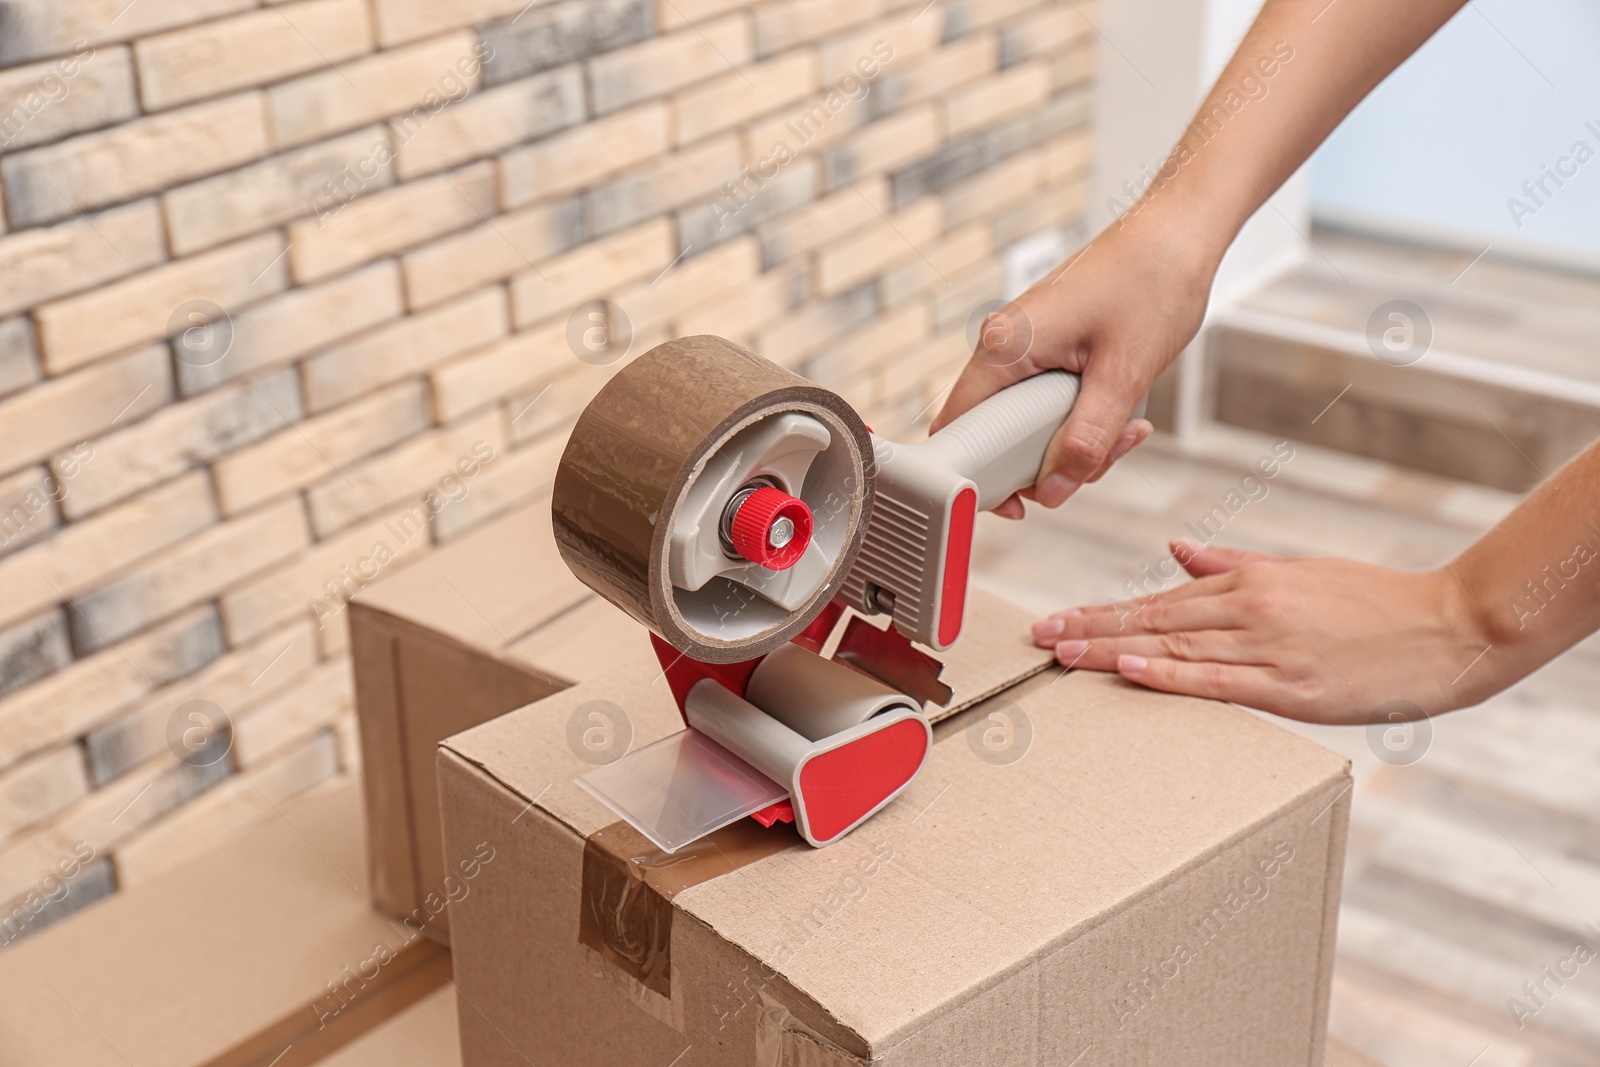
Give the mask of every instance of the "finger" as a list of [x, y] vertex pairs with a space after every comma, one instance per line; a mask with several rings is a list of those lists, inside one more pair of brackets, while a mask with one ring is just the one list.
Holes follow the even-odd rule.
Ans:
[[1258, 666], [1211, 662], [1196, 663], [1173, 659], [1127, 655], [1119, 658], [1116, 671], [1124, 678], [1156, 690], [1238, 703], [1264, 710], [1279, 702], [1283, 686], [1266, 670]]
[[1104, 464], [1088, 481], [1093, 482], [1100, 480], [1115, 463], [1141, 444], [1153, 433], [1153, 424], [1144, 419], [1135, 419], [1130, 421], [1123, 427]]
[[1192, 576], [1197, 578], [1226, 573], [1253, 562], [1273, 561], [1285, 558], [1266, 553], [1209, 545], [1187, 538], [1180, 538], [1168, 543], [1174, 559]]
[[1163, 635], [1139, 635], [1086, 639], [1068, 639], [1056, 643], [1052, 648], [1057, 662], [1066, 667], [1116, 672], [1121, 656], [1130, 655], [1151, 659], [1160, 658], [1175, 659], [1193, 663], [1214, 662], [1257, 666], [1262, 663], [1257, 646], [1247, 631], [1231, 630], [1196, 630]]
[[[1040, 373], [1048, 365], [1038, 362], [1039, 350], [1032, 349], [1020, 356], [991, 342], [1002, 337], [1010, 341], [1017, 341], [1014, 331], [989, 329], [986, 321], [972, 356], [958, 377], [943, 407], [930, 426], [930, 434], [937, 431], [1000, 389]], [[1031, 339], [1033, 326], [1026, 311], [1013, 304], [990, 316], [991, 320], [1004, 323], [1027, 323], [1026, 332]], [[1069, 332], [1060, 347], [1070, 351], [1078, 346]]]
[[1091, 358], [1084, 371], [1078, 397], [1068, 418], [1050, 442], [1037, 484], [1038, 501], [1048, 507], [1059, 506], [1104, 465], [1120, 432], [1146, 388], [1129, 374], [1115, 353], [1101, 352]]
[[1194, 597], [1213, 596], [1236, 590], [1239, 586], [1238, 577], [1229, 573], [1191, 580], [1168, 589], [1160, 589], [1147, 596], [1140, 596], [1118, 601], [1078, 606], [1053, 613], [1049, 618], [1067, 618], [1082, 615], [1126, 615], [1141, 611], [1152, 604], [1181, 601]]
[[1021, 497], [1014, 493], [991, 510], [1000, 517], [1012, 520], [1019, 520], [1025, 517], [1025, 509]]
[[1122, 611], [1083, 613], [1049, 618], [1035, 623], [1032, 628], [1036, 642], [1045, 643], [1067, 639], [1158, 634], [1207, 629], [1233, 630], [1241, 628], [1243, 621], [1241, 606], [1234, 597], [1222, 593], [1203, 596], [1124, 602]]

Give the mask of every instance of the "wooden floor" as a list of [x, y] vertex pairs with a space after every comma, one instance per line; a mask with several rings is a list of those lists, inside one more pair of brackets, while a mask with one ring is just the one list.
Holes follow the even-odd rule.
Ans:
[[[1404, 768], [1378, 760], [1363, 729], [1288, 726], [1352, 757], [1356, 782], [1331, 1026], [1328, 1067], [1574, 1067], [1600, 1064], [1600, 958], [1559, 987], [1541, 973], [1570, 956], [1579, 941], [1600, 945], [1600, 642], [1591, 640], [1487, 704], [1435, 720], [1431, 744], [1422, 759]], [[1274, 440], [1216, 428], [1188, 451], [1159, 437], [1057, 512], [1036, 511], [1021, 525], [984, 518], [976, 563], [983, 585], [1041, 611], [1115, 598], [1144, 565], [1162, 559], [1168, 538], [1184, 535], [1184, 524], [1208, 511]], [[1300, 446], [1265, 498], [1246, 505], [1218, 542], [1282, 553], [1337, 554], [1400, 567], [1424, 567], [1446, 559], [1513, 506], [1515, 497]], [[1506, 1004], [1514, 996], [1536, 1008], [1522, 987], [1543, 981], [1543, 1006], [1519, 1028]]]

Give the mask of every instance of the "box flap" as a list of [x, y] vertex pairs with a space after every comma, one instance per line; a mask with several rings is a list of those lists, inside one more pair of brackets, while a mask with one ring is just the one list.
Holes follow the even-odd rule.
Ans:
[[[604, 700], [621, 708], [635, 749], [684, 728], [663, 673], [652, 659], [648, 663], [636, 655], [618, 656], [619, 669], [446, 740], [444, 744], [465, 759], [484, 767], [506, 786], [529, 800], [539, 795], [539, 805], [585, 836], [616, 818], [571, 780], [590, 767], [577, 758], [565, 739], [568, 723], [588, 701]], [[1028, 616], [1018, 607], [980, 590], [974, 590], [968, 606], [968, 636], [945, 654], [944, 678], [956, 693], [949, 707], [927, 709], [935, 722], [956, 714], [998, 691], [1047, 668], [1053, 660], [1049, 651], [1036, 648], [1025, 636]], [[618, 611], [617, 619], [632, 626], [619, 643], [632, 647], [647, 640], [647, 632]]]
[[496, 656], [518, 659], [509, 647], [530, 630], [593, 595], [567, 568], [554, 542], [548, 497], [495, 520], [360, 592], [354, 602], [414, 622]]

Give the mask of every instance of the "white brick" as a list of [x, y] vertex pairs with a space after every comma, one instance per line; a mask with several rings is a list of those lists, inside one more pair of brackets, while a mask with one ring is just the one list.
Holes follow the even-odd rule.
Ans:
[[591, 88], [595, 111], [601, 115], [654, 96], [659, 96], [718, 73], [735, 70], [752, 60], [753, 48], [749, 16], [741, 13], [598, 56], [589, 61]]
[[494, 211], [493, 166], [485, 162], [428, 180], [413, 182], [353, 201], [335, 213], [294, 223], [290, 228], [290, 257], [296, 282], [319, 279], [388, 254], [406, 249], [429, 239], [483, 222]]
[[577, 359], [567, 347], [565, 321], [555, 320], [535, 329], [519, 333], [479, 351], [468, 354], [436, 368], [430, 376], [437, 413], [441, 420], [450, 421], [491, 401], [508, 396], [515, 391], [531, 389], [573, 366]]
[[933, 243], [940, 233], [943, 218], [938, 198], [928, 197], [914, 203], [866, 230], [859, 236], [839, 242], [823, 250], [818, 259], [818, 288], [823, 295], [836, 295], [893, 266], [924, 254], [922, 250]]
[[134, 91], [132, 66], [127, 48], [90, 49], [86, 44], [82, 49], [53, 60], [0, 72], [0, 150], [13, 151], [101, 126], [126, 121], [139, 113]]
[[755, 35], [759, 55], [766, 56], [789, 49], [803, 43], [818, 40], [875, 17], [884, 10], [887, 0], [782, 0], [782, 2], [760, 4], [755, 10]]
[[818, 84], [818, 67], [815, 53], [804, 49], [727, 74], [703, 85], [681, 93], [673, 100], [678, 143], [687, 143], [731, 127], [798, 100], [815, 90]]
[[386, 384], [417, 373], [504, 335], [508, 330], [505, 289], [496, 285], [475, 292], [421, 314], [414, 315], [307, 360], [303, 369], [308, 409], [318, 413]]
[[[164, 408], [147, 419], [93, 442], [94, 459], [77, 465], [80, 473], [70, 481], [61, 506], [66, 517], [76, 520], [124, 498], [299, 421], [302, 414], [297, 374], [293, 368], [283, 368], [268, 375], [203, 394], [196, 398]], [[58, 478], [63, 477], [77, 457], [70, 452], [52, 464]]]
[[108, 210], [87, 220], [78, 218], [49, 227], [26, 230], [0, 238], [0, 316], [111, 281], [160, 262], [165, 258], [160, 215], [156, 201], [151, 199]]
[[336, 473], [343, 467], [424, 430], [428, 424], [427, 396], [421, 380], [411, 380], [362, 398], [282, 432], [258, 444], [223, 457], [212, 467], [220, 510], [230, 516]]
[[584, 188], [664, 153], [669, 145], [669, 108], [661, 102], [650, 102], [591, 122], [506, 153], [500, 160], [501, 194], [505, 208], [515, 208], [543, 198]]
[[177, 309], [190, 301], [209, 301], [231, 315], [284, 289], [288, 284], [281, 236], [268, 234], [157, 268], [92, 292], [45, 305], [34, 312], [44, 364], [52, 374], [82, 365], [110, 353], [169, 336]]
[[444, 427], [415, 437], [389, 451], [346, 467], [339, 476], [324, 479], [305, 494], [317, 537], [325, 538], [374, 513], [437, 488], [441, 478], [455, 475], [462, 460], [475, 470], [482, 464], [475, 450], [504, 448], [503, 418], [499, 410], [492, 410], [456, 425]]
[[170, 355], [165, 346], [154, 346], [104, 362], [92, 368], [46, 381], [0, 403], [0, 425], [6, 428], [0, 436], [0, 471], [11, 471], [25, 463], [107, 432], [117, 422], [131, 422], [168, 401], [172, 394]]
[[743, 165], [742, 151], [737, 137], [728, 134], [673, 153], [627, 173], [591, 191], [586, 197], [586, 224], [590, 233], [603, 234], [635, 224], [662, 212], [712, 194], [726, 182], [740, 177]]
[[349, 662], [341, 658], [318, 667], [290, 689], [235, 721], [233, 754], [240, 768], [252, 768], [294, 743], [330, 726], [338, 716], [349, 713], [353, 705], [353, 681]]
[[[861, 74], [859, 64], [877, 59], [881, 70], [894, 70], [911, 64], [915, 59], [934, 50], [939, 44], [945, 20], [937, 16], [942, 13], [936, 9], [923, 17], [913, 18], [899, 12], [892, 13], [876, 23], [858, 28], [849, 33], [830, 38], [820, 46], [820, 75], [824, 84], [836, 83], [848, 74]], [[883, 55], [891, 48], [893, 53], [886, 60]]]
[[754, 237], [746, 236], [726, 243], [702, 255], [687, 258], [660, 276], [626, 291], [614, 299], [629, 317], [635, 334], [644, 334], [665, 326], [676, 318], [687, 305], [719, 294], [754, 280], [760, 274], [760, 256], [758, 243]]
[[95, 647], [116, 641], [179, 609], [217, 596], [257, 572], [293, 554], [309, 540], [300, 500], [292, 498], [208, 529], [152, 562], [75, 600], [71, 617], [77, 647]]
[[492, 282], [500, 281], [573, 246], [583, 237], [579, 202], [571, 199], [549, 204], [536, 205], [510, 214], [497, 216], [475, 228], [422, 247], [403, 257], [407, 304], [415, 310]]
[[567, 440], [564, 436], [552, 434], [524, 447], [503, 450], [471, 484], [467, 495], [438, 514], [434, 520], [435, 537], [442, 542], [452, 539], [510, 508], [548, 494]]
[[236, 167], [265, 155], [269, 149], [260, 96], [253, 92], [147, 118], [11, 155], [0, 161], [10, 221], [16, 226], [33, 225], [168, 188], [181, 182]]
[[888, 186], [886, 178], [880, 175], [854, 182], [854, 187], [847, 187], [761, 228], [759, 232], [763, 241], [764, 259], [767, 263], [782, 262], [829, 243], [847, 234], [858, 233], [888, 211]]
[[[512, 396], [507, 406], [509, 412], [521, 415], [511, 426], [514, 447], [520, 448], [557, 431], [568, 431], [579, 413], [599, 391], [626, 363], [620, 362], [598, 367], [579, 364], [572, 370], [557, 377], [533, 395]], [[633, 352], [637, 354], [648, 350], [666, 339], [664, 332], [637, 336]]]
[[306, 0], [298, 3], [274, 3], [267, 9], [142, 39], [135, 45], [142, 104], [153, 111], [230, 91], [262, 85], [326, 66], [337, 67], [338, 62], [371, 50], [372, 42], [365, 4], [360, 0]]
[[0, 397], [16, 392], [38, 381], [42, 376], [39, 369], [30, 320], [25, 317], [18, 317], [7, 321], [0, 321]]
[[311, 623], [305, 618], [263, 635], [225, 655], [191, 675], [145, 693], [99, 724], [91, 734], [120, 766], [134, 767], [168, 751], [166, 728], [176, 709], [193, 700], [203, 700], [218, 706], [231, 720], [295, 683], [318, 662]]
[[92, 588], [129, 565], [170, 547], [211, 524], [216, 519], [205, 474], [197, 472], [171, 482], [92, 519], [65, 526], [55, 537], [0, 560], [0, 624], [9, 623]]
[[12, 0], [7, 6], [6, 34], [0, 38], [0, 63], [9, 64], [23, 59], [64, 54], [74, 50], [80, 41], [96, 46], [109, 41], [119, 41], [253, 7], [256, 0], [143, 0], [131, 5], [124, 0], [76, 0], [70, 4], [54, 0]]
[[185, 255], [292, 220], [336, 210], [342, 201], [390, 186], [394, 180], [386, 127], [376, 126], [265, 160], [256, 164], [172, 190], [162, 197], [173, 251], [175, 255]]
[[33, 757], [0, 773], [0, 840], [11, 836], [26, 827], [55, 814], [87, 794], [88, 787], [81, 750], [75, 745], [69, 745]]
[[0, 556], [7, 555], [41, 539], [59, 525], [57, 498], [67, 490], [62, 483], [55, 480], [44, 466], [34, 466], [0, 479]]
[[383, 515], [306, 549], [271, 570], [228, 591], [222, 598], [222, 610], [230, 641], [249, 641], [271, 629], [297, 619], [314, 618], [317, 629], [346, 628], [345, 601], [366, 585], [428, 550], [430, 543], [426, 524], [401, 526], [410, 507]]
[[384, 261], [313, 287], [294, 289], [234, 316], [232, 345], [223, 359], [206, 365], [177, 362], [179, 387], [186, 396], [252, 372], [296, 360], [324, 346], [398, 318], [402, 313], [398, 268], [393, 261]]
[[453, 0], [444, 4], [437, 0], [373, 0], [380, 43], [386, 47], [444, 31], [474, 26], [501, 17], [517, 15], [526, 5], [527, 0]]
[[[65, 669], [0, 701], [0, 765], [9, 765], [28, 754], [63, 745], [168, 682], [185, 666], [174, 662], [174, 645], [202, 612], [184, 615], [147, 632], [78, 660]], [[211, 672], [210, 667], [161, 691], [159, 714], [162, 724], [179, 701], [166, 704], [166, 698]]]
[[392, 123], [398, 151], [398, 171], [405, 180], [506, 150], [510, 147], [580, 122], [584, 115], [584, 84], [578, 65], [573, 65], [483, 91], [441, 110], [424, 125], [405, 119]]
[[302, 144], [419, 108], [441, 108], [476, 87], [482, 74], [475, 33], [454, 33], [438, 38], [342, 64], [339, 70], [314, 73], [268, 90], [268, 107], [273, 138], [282, 146]]
[[676, 331], [685, 336], [709, 333], [735, 340], [749, 337], [786, 312], [794, 310], [804, 302], [809, 290], [809, 265], [801, 261], [769, 271], [753, 281], [689, 306], [676, 317]]
[[571, 309], [587, 300], [614, 292], [636, 280], [652, 277], [671, 263], [675, 256], [671, 223], [658, 219], [588, 244], [513, 278], [511, 289], [513, 319], [518, 329]]
[[1015, 67], [972, 84], [951, 95], [946, 99], [948, 136], [953, 139], [980, 127], [999, 122], [1037, 108], [1050, 95], [1052, 79], [1049, 65], [1042, 60]]

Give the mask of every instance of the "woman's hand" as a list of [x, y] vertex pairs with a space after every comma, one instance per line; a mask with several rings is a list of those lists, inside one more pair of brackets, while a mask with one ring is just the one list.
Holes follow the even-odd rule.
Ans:
[[1061, 664], [1116, 673], [1153, 689], [1231, 701], [1302, 721], [1364, 725], [1385, 702], [1405, 699], [1430, 715], [1476, 703], [1507, 685], [1485, 653], [1489, 644], [1452, 567], [1417, 574], [1335, 558], [1288, 558], [1176, 541], [1171, 545], [1175, 557], [1196, 580], [1145, 598], [1064, 611], [1034, 625], [1034, 639], [1042, 647], [1053, 647]]
[[[1211, 247], [1216, 241], [1175, 231], [1152, 207], [1112, 224], [1087, 247], [986, 322], [973, 355], [932, 427], [935, 431], [999, 389], [1049, 369], [1062, 368], [1082, 374], [1082, 389], [1071, 415], [1049, 445], [1037, 484], [1026, 495], [1051, 508], [1059, 505], [1084, 483], [1098, 479], [1111, 464], [1150, 435], [1151, 423], [1129, 418], [1155, 379], [1194, 336], [1202, 321], [1219, 251]], [[1006, 517], [1021, 518], [1022, 506], [1015, 496], [995, 510]]]

